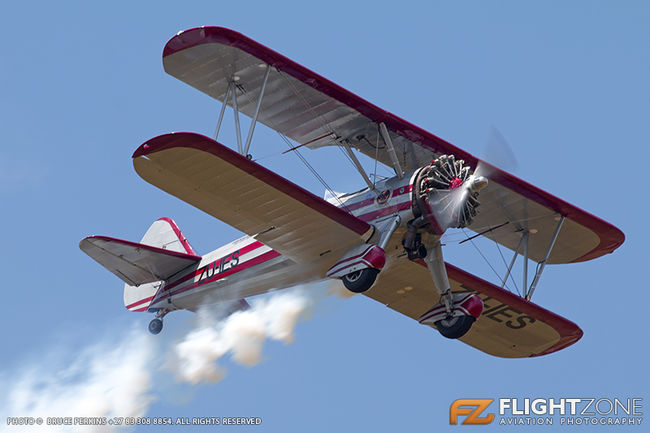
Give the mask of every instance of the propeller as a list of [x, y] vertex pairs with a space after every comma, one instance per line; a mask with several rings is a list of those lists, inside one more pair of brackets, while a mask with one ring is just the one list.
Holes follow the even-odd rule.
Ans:
[[500, 131], [496, 127], [491, 126], [486, 143], [484, 147], [482, 158], [477, 165], [475, 172], [476, 175], [490, 178], [495, 171], [496, 166], [506, 171], [511, 172], [517, 168], [518, 162], [508, 142]]
[[[424, 170], [420, 186], [420, 197], [425, 197], [431, 212], [442, 232], [449, 228], [460, 228], [468, 226], [477, 213], [477, 209], [480, 204], [478, 199], [479, 191], [487, 187], [489, 177], [495, 172], [495, 166], [480, 159], [474, 171], [462, 160], [458, 160], [452, 155], [442, 155], [436, 159]], [[496, 128], [492, 126], [485, 148], [485, 160], [498, 161], [502, 167], [512, 169], [517, 163], [509, 145], [501, 133]]]
[[466, 227], [477, 213], [477, 208], [480, 204], [477, 198], [480, 190], [487, 186], [487, 178], [475, 175], [469, 166], [465, 166], [465, 160], [456, 160], [453, 155], [442, 155], [434, 160], [425, 170], [420, 186], [420, 196], [425, 197], [431, 213], [435, 219], [440, 230], [444, 232], [447, 228], [456, 227]]

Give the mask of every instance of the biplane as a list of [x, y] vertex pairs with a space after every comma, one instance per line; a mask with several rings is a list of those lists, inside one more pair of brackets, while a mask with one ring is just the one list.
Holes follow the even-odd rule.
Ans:
[[[574, 323], [530, 301], [546, 265], [583, 262], [612, 252], [624, 242], [624, 234], [612, 225], [476, 157], [442, 139], [378, 107], [291, 60], [235, 31], [218, 27], [200, 27], [178, 33], [163, 48], [164, 71], [222, 103], [213, 138], [191, 132], [169, 133], [150, 139], [138, 147], [132, 157], [135, 170], [146, 181], [245, 233], [244, 237], [204, 255], [197, 254], [171, 218], [157, 219], [138, 243], [105, 236], [90, 236], [79, 242], [82, 250], [125, 282], [124, 301], [127, 310], [156, 313], [148, 328], [154, 334], [161, 332], [164, 315], [183, 308], [194, 312], [204, 303], [221, 304], [228, 314], [247, 308], [246, 298], [297, 284], [330, 278], [340, 279], [348, 290], [362, 294], [441, 333], [444, 337], [457, 339], [489, 354], [509, 358], [540, 356], [563, 349], [580, 339], [583, 332]], [[319, 197], [254, 161], [250, 152], [257, 122], [277, 131], [293, 151], [338, 146], [355, 166], [367, 186], [358, 192]], [[441, 239], [445, 231], [463, 227], [514, 252], [500, 287], [444, 261]], [[237, 143], [232, 149], [216, 141], [228, 106], [233, 112]], [[371, 180], [356, 155], [363, 154], [395, 171], [391, 178]], [[503, 287], [520, 255], [525, 286], [521, 296]], [[251, 118], [248, 134], [241, 133], [239, 115]], [[529, 261], [538, 263], [528, 275]]]

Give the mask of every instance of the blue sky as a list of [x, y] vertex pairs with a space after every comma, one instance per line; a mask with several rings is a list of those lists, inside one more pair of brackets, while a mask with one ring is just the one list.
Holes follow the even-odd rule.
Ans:
[[[650, 118], [650, 8], [646, 2], [369, 2], [365, 4], [332, 1], [318, 6], [303, 2], [263, 2], [256, 4], [225, 2], [179, 2], [39, 3], [16, 2], [4, 7], [0, 20], [4, 35], [0, 72], [0, 194], [5, 246], [0, 252], [4, 280], [3, 351], [0, 373], [5, 388], [28, 367], [54, 378], [93, 344], [108, 350], [145, 331], [150, 315], [126, 312], [122, 304], [122, 283], [83, 254], [76, 246], [82, 237], [98, 233], [138, 241], [152, 221], [164, 215], [175, 219], [198, 253], [205, 253], [240, 236], [237, 231], [142, 181], [132, 169], [131, 154], [144, 140], [169, 131], [213, 132], [220, 104], [163, 72], [161, 59], [162, 47], [177, 31], [201, 25], [220, 25], [242, 32], [380, 106], [481, 157], [491, 126], [496, 126], [508, 140], [518, 161], [514, 174], [620, 227], [626, 235], [626, 243], [613, 254], [587, 263], [547, 267], [533, 301], [576, 322], [586, 335], [567, 350], [537, 359], [507, 360], [490, 357], [458, 342], [443, 340], [437, 333], [360, 295], [347, 300], [328, 298], [317, 304], [311, 319], [297, 324], [294, 344], [266, 343], [263, 361], [253, 369], [226, 361], [228, 376], [217, 385], [176, 385], [171, 375], [152, 366], [154, 400], [147, 416], [260, 416], [264, 423], [254, 431], [439, 431], [468, 429], [448, 424], [449, 405], [457, 398], [542, 397], [639, 397], [649, 399], [647, 308], [650, 298], [645, 267], [649, 262], [646, 228]], [[277, 135], [258, 126], [252, 149], [269, 157], [261, 161], [319, 195], [323, 189], [293, 155], [276, 155], [285, 145]], [[340, 153], [304, 152], [336, 190], [356, 190], [364, 181], [347, 166], [341, 171]], [[451, 251], [448, 260], [486, 278], [492, 277], [482, 259], [470, 247]], [[166, 330], [156, 343], [164, 349], [191, 327], [190, 314], [176, 313], [166, 320]], [[233, 145], [228, 129], [220, 139]], [[559, 425], [539, 429], [558, 432]]]

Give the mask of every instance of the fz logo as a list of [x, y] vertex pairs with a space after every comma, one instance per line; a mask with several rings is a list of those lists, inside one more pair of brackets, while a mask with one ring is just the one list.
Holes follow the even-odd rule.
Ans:
[[495, 419], [495, 414], [487, 414], [486, 416], [480, 417], [482, 413], [493, 401], [493, 399], [460, 399], [453, 402], [450, 408], [450, 425], [456, 425], [459, 414], [466, 417], [462, 422], [463, 425], [483, 425], [491, 423]]

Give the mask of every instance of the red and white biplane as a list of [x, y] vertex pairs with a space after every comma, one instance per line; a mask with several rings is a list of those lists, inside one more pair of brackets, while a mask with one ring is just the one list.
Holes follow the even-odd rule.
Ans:
[[[128, 310], [157, 313], [148, 327], [154, 335], [162, 330], [162, 318], [171, 311], [183, 309], [194, 311], [203, 303], [224, 303], [230, 313], [248, 307], [244, 298], [310, 281], [338, 277], [350, 291], [361, 293], [452, 338], [499, 357], [531, 357], [555, 352], [577, 341], [583, 332], [573, 323], [529, 301], [546, 265], [587, 261], [612, 252], [625, 241], [623, 233], [614, 226], [479, 159], [432, 134], [381, 109], [276, 52], [230, 29], [206, 26], [181, 32], [169, 41], [163, 51], [164, 71], [222, 102], [214, 139], [194, 133], [169, 133], [144, 142], [132, 155], [136, 172], [148, 182], [249, 235], [202, 256], [197, 255], [172, 219], [157, 219], [138, 243], [98, 235], [82, 239], [79, 248], [125, 282], [124, 301]], [[290, 149], [340, 146], [357, 168], [368, 187], [355, 193], [331, 195], [326, 201], [253, 161], [248, 151], [258, 121], [297, 143]], [[500, 287], [444, 262], [440, 237], [450, 228], [466, 228], [515, 252]], [[233, 109], [237, 142], [236, 152], [216, 141], [227, 105]], [[353, 149], [395, 170], [395, 177], [372, 182]], [[523, 257], [524, 292], [521, 296], [503, 288], [519, 255]], [[252, 125], [244, 138], [240, 131], [239, 114], [250, 116]], [[528, 275], [529, 259], [537, 263], [536, 271]]]

